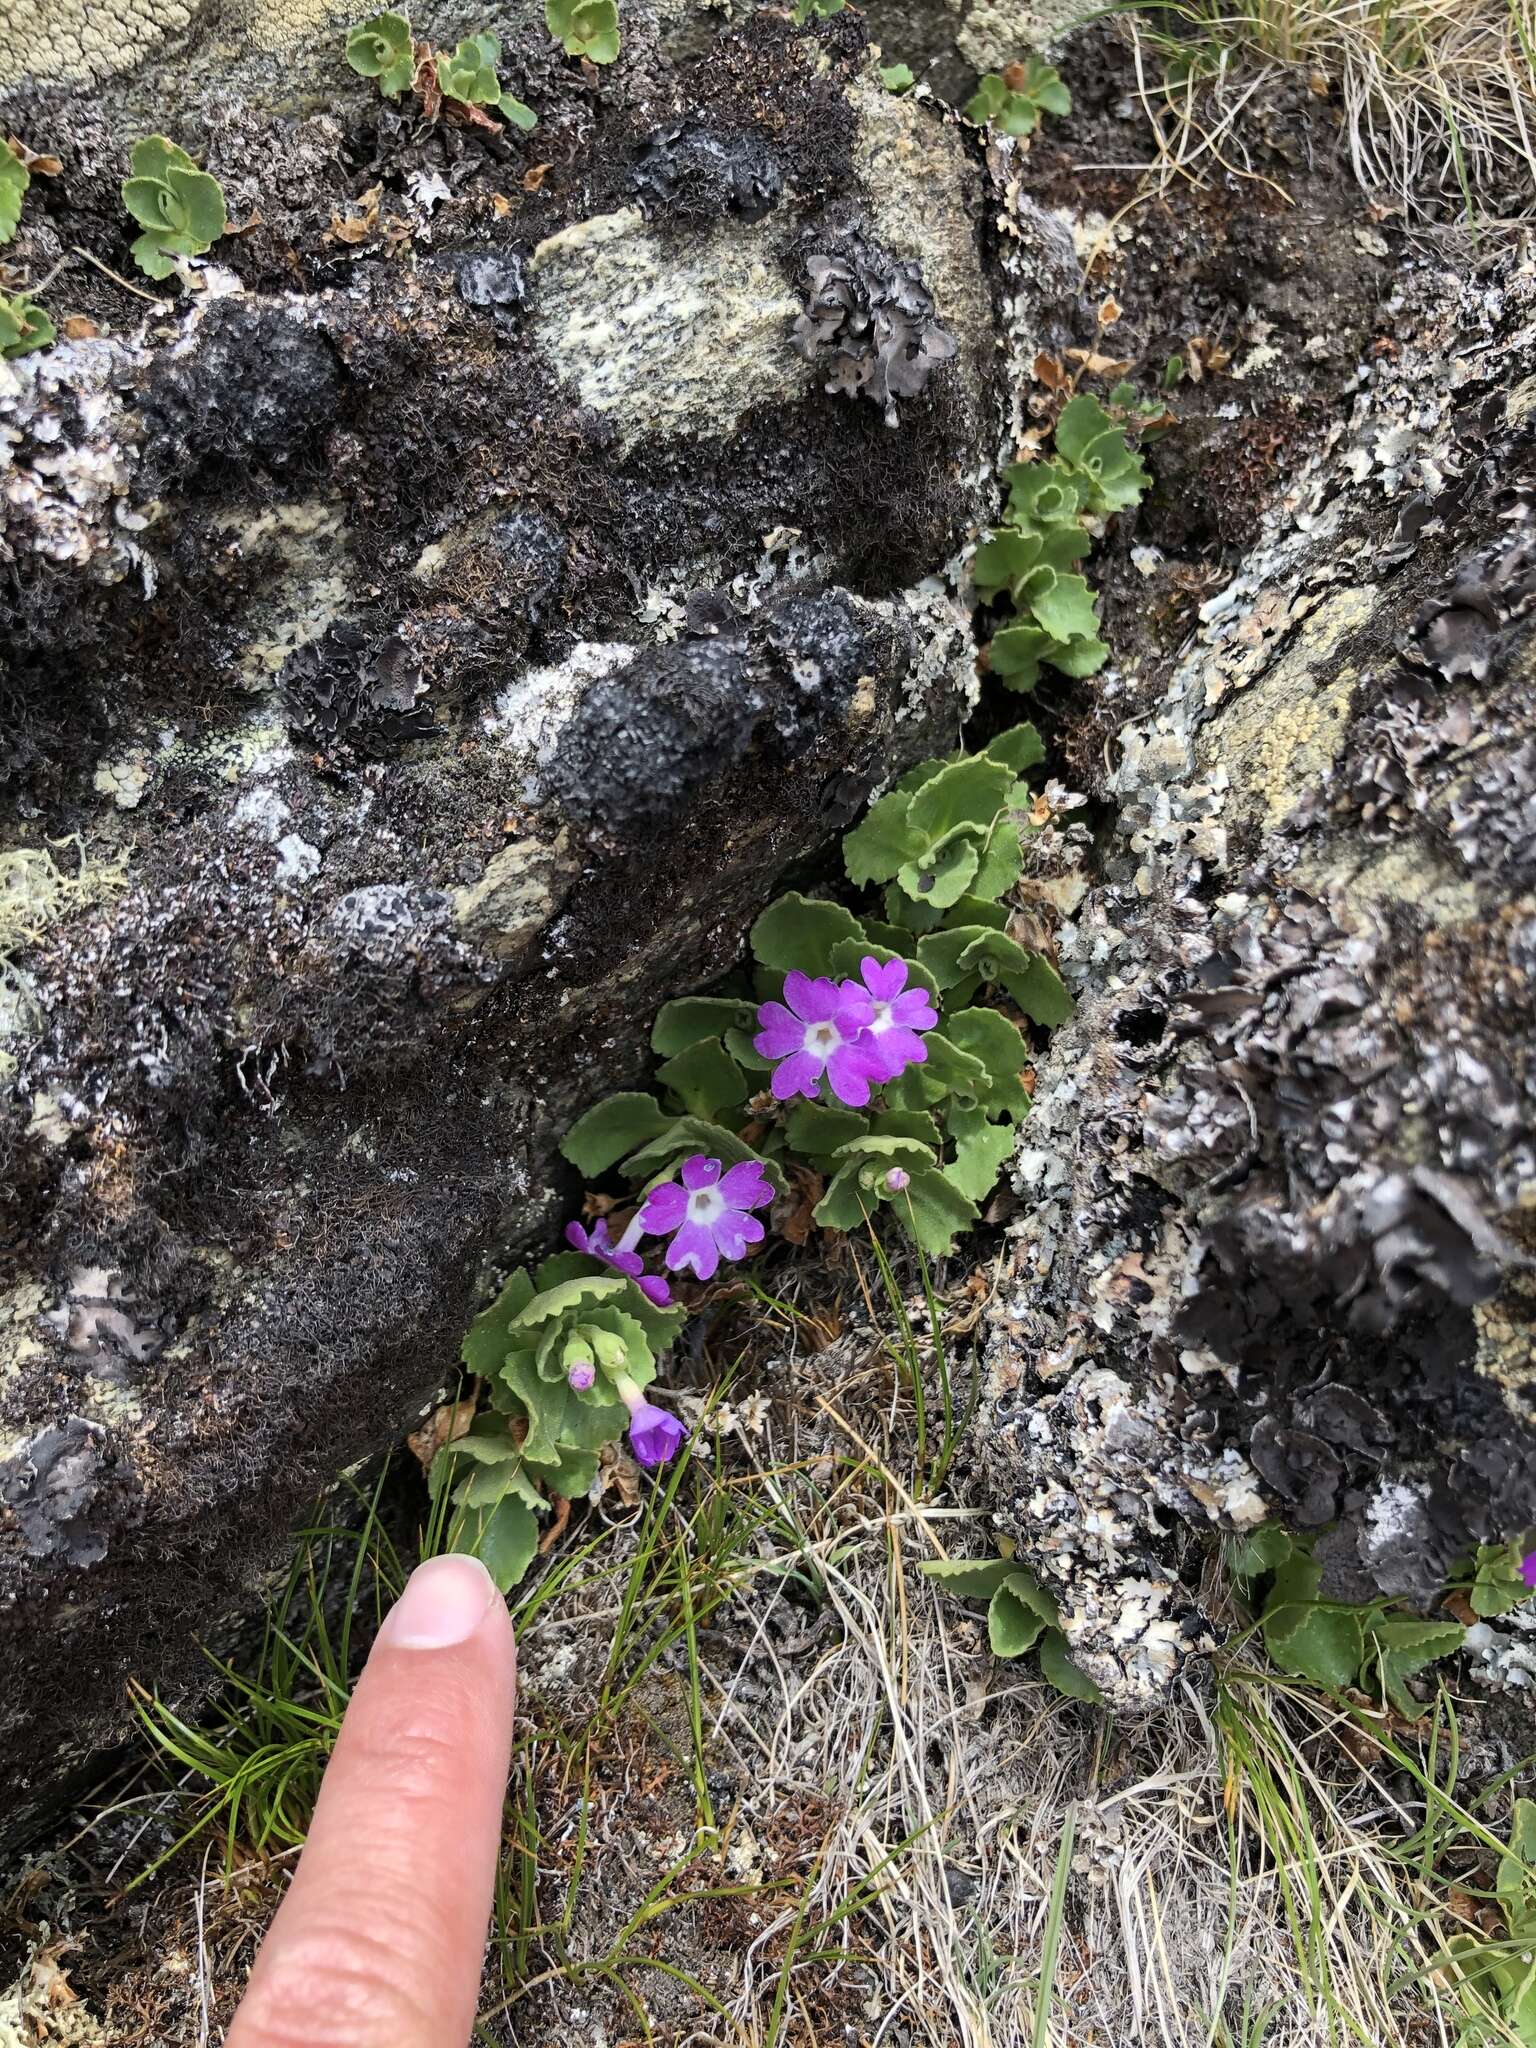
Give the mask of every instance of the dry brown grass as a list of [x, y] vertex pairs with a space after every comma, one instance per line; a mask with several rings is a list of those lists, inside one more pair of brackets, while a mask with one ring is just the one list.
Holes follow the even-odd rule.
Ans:
[[1536, 197], [1536, 0], [1135, 0], [1119, 12], [1134, 47], [1141, 99], [1155, 132], [1158, 169], [1164, 177], [1207, 175], [1218, 168], [1253, 171], [1246, 135], [1277, 82], [1299, 81], [1321, 97], [1335, 96], [1342, 108], [1351, 159], [1362, 187], [1378, 202], [1399, 208], [1415, 223], [1460, 219], [1507, 226], [1530, 219]]

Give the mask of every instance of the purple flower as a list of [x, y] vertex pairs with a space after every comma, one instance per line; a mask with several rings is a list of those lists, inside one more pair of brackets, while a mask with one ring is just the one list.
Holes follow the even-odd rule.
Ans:
[[910, 1175], [901, 1167], [891, 1167], [883, 1178], [887, 1191], [893, 1194], [903, 1191], [910, 1185]]
[[670, 1181], [650, 1189], [637, 1219], [645, 1232], [661, 1235], [673, 1233], [664, 1261], [674, 1273], [690, 1266], [700, 1280], [709, 1280], [716, 1272], [721, 1257], [736, 1261], [764, 1237], [764, 1225], [748, 1211], [770, 1205], [774, 1192], [756, 1160], [741, 1161], [723, 1173], [720, 1160], [696, 1154], [681, 1163], [681, 1185]]
[[908, 963], [899, 959], [882, 964], [870, 955], [861, 960], [862, 987], [852, 980], [842, 983], [843, 994], [851, 1000], [862, 997], [870, 1004], [870, 1015], [859, 1044], [866, 1057], [871, 1078], [879, 1084], [893, 1080], [909, 1065], [927, 1061], [927, 1048], [918, 1033], [934, 1028], [938, 1020], [930, 995], [920, 986], [907, 989]]
[[630, 1412], [629, 1436], [633, 1453], [640, 1464], [652, 1468], [666, 1463], [675, 1455], [687, 1434], [682, 1424], [668, 1412], [647, 1401], [632, 1378], [625, 1374], [616, 1380], [616, 1389]]
[[868, 1102], [874, 1069], [863, 1035], [872, 1013], [869, 996], [853, 982], [839, 986], [827, 978], [814, 979], [796, 970], [785, 975], [784, 1003], [766, 1002], [758, 1010], [759, 1033], [753, 1041], [755, 1050], [776, 1063], [772, 1079], [772, 1093], [781, 1100], [797, 1095], [819, 1099], [819, 1078], [824, 1072], [835, 1096], [847, 1106], [860, 1107]]
[[1531, 1551], [1522, 1558], [1520, 1569], [1521, 1576], [1526, 1586], [1536, 1591], [1536, 1551]]
[[607, 1220], [599, 1218], [589, 1233], [579, 1222], [569, 1222], [564, 1233], [568, 1243], [580, 1252], [634, 1279], [641, 1290], [656, 1306], [665, 1307], [670, 1303], [670, 1288], [665, 1278], [645, 1274], [642, 1258], [632, 1249], [632, 1237], [640, 1235], [633, 1222], [618, 1245], [611, 1244]]
[[595, 1384], [596, 1370], [593, 1364], [579, 1362], [571, 1366], [567, 1374], [568, 1383], [572, 1390], [579, 1392], [588, 1390]]

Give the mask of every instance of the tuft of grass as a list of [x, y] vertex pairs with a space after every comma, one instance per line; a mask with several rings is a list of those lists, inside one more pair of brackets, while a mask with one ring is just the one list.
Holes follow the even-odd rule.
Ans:
[[1183, 175], [1201, 179], [1215, 170], [1253, 171], [1244, 142], [1244, 116], [1262, 103], [1268, 87], [1289, 76], [1321, 96], [1338, 96], [1355, 174], [1367, 194], [1398, 206], [1417, 223], [1459, 215], [1472, 224], [1513, 224], [1528, 217], [1536, 172], [1536, 0], [1115, 0], [1103, 12], [1121, 17], [1135, 52], [1140, 98], [1156, 137], [1157, 168], [1164, 180]]

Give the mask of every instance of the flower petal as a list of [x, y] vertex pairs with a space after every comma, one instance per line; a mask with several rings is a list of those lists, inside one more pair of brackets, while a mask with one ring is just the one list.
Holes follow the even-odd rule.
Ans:
[[687, 1195], [683, 1188], [670, 1181], [651, 1188], [638, 1214], [642, 1230], [650, 1234], [664, 1234], [677, 1228], [684, 1220], [687, 1210]]
[[589, 1234], [579, 1222], [572, 1220], [565, 1228], [564, 1235], [567, 1243], [579, 1252], [592, 1255], [592, 1241]]
[[667, 1307], [671, 1301], [671, 1290], [667, 1281], [661, 1275], [643, 1275], [636, 1281], [642, 1293], [657, 1307]]
[[807, 1053], [799, 1052], [784, 1060], [775, 1068], [772, 1078], [772, 1092], [777, 1099], [783, 1100], [796, 1095], [803, 1095], [810, 1099], [818, 1099], [820, 1092], [816, 1079], [821, 1070], [819, 1062]]
[[773, 1200], [773, 1188], [764, 1175], [758, 1161], [749, 1159], [738, 1162], [725, 1172], [719, 1181], [719, 1193], [732, 1208], [749, 1210], [768, 1205]]
[[758, 1008], [759, 1031], [753, 1042], [755, 1051], [770, 1059], [782, 1058], [799, 1049], [804, 1042], [804, 1022], [798, 1019], [781, 1003], [766, 1002]]
[[844, 1044], [833, 1053], [827, 1063], [827, 1073], [834, 1095], [847, 1106], [861, 1107], [869, 1102], [871, 1077], [869, 1054], [856, 1044]]
[[672, 1239], [665, 1256], [665, 1263], [670, 1271], [680, 1271], [690, 1266], [700, 1280], [709, 1280], [718, 1268], [719, 1256], [712, 1232], [701, 1224], [690, 1221], [684, 1223]]
[[765, 1236], [764, 1226], [757, 1217], [735, 1210], [729, 1210], [717, 1218], [713, 1226], [715, 1242], [721, 1254], [728, 1260], [738, 1260], [745, 1256], [748, 1247], [761, 1242]]
[[905, 988], [908, 974], [907, 963], [899, 959], [881, 963], [872, 956], [866, 956], [861, 962], [862, 979], [867, 990], [876, 1000], [891, 1001]]
[[931, 997], [926, 989], [919, 987], [903, 992], [892, 1002], [890, 1014], [893, 1023], [911, 1030], [926, 1030], [934, 1028], [938, 1021]]
[[681, 1164], [681, 1177], [684, 1187], [691, 1192], [711, 1187], [719, 1180], [721, 1172], [721, 1162], [717, 1159], [703, 1155], [692, 1155]]

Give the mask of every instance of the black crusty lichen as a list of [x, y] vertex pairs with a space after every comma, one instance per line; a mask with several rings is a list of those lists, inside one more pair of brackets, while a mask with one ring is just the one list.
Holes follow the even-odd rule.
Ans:
[[762, 136], [751, 129], [720, 131], [697, 121], [679, 120], [653, 132], [642, 146], [631, 172], [631, 184], [647, 215], [661, 214], [698, 225], [731, 213], [750, 223], [764, 218], [780, 200], [784, 182], [779, 164]]
[[364, 756], [388, 755], [409, 742], [429, 738], [436, 729], [431, 705], [422, 701], [428, 689], [419, 657], [409, 642], [394, 632], [372, 632], [353, 620], [334, 623], [319, 640], [301, 647], [287, 658], [280, 673], [280, 685], [292, 730], [326, 752]]
[[856, 230], [805, 251], [803, 269], [805, 309], [794, 324], [794, 344], [802, 355], [828, 372], [824, 388], [830, 393], [866, 397], [881, 408], [889, 426], [899, 424], [898, 399], [920, 396], [934, 372], [956, 354], [955, 339], [941, 323], [917, 262], [893, 258]]
[[862, 676], [900, 672], [906, 664], [889, 628], [875, 613], [841, 591], [780, 599], [755, 618], [723, 628], [712, 623], [708, 636], [647, 652], [588, 690], [570, 721], [547, 775], [548, 791], [581, 822], [615, 834], [660, 828], [696, 792], [758, 745], [781, 755], [808, 749], [842, 722]]

